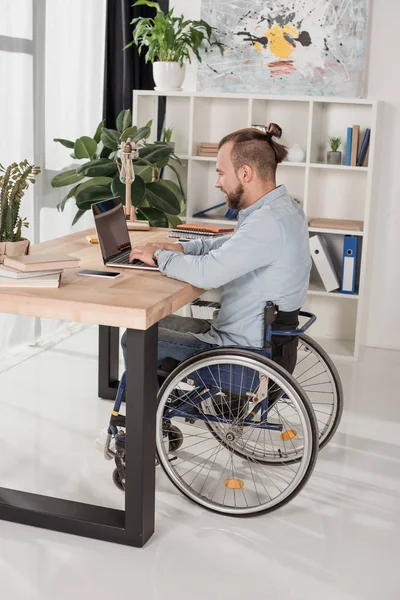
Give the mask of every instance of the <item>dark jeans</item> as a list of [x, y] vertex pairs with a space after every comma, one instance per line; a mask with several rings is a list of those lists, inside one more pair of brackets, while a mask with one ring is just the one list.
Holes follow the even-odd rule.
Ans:
[[[174, 359], [180, 362], [201, 351], [216, 347], [215, 345], [200, 341], [192, 333], [206, 333], [210, 328], [209, 322], [203, 319], [188, 318], [175, 315], [171, 315], [159, 321], [158, 336], [158, 368], [165, 358], [169, 358]], [[121, 344], [126, 365], [126, 332], [122, 337]]]

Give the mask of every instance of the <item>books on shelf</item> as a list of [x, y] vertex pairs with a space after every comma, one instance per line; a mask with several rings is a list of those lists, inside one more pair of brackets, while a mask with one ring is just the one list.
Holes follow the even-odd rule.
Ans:
[[56, 270], [59, 270], [71, 268], [78, 268], [80, 265], [80, 259], [69, 255], [24, 255], [26, 256], [14, 257], [4, 257], [4, 265], [19, 271], [28, 272]]
[[178, 225], [169, 232], [169, 237], [191, 239], [195, 239], [213, 237], [217, 237], [231, 233], [234, 231], [234, 228], [228, 227], [211, 226], [194, 224], [188, 224], [184, 225]]
[[354, 231], [363, 231], [364, 223], [363, 221], [343, 219], [321, 218], [315, 218], [309, 221], [309, 226], [314, 228], [329, 229], [334, 229]]
[[43, 275], [35, 277], [24, 278], [20, 278], [0, 277], [0, 289], [5, 287], [10, 288], [58, 288], [60, 284], [61, 277], [61, 273], [53, 273], [51, 274]]
[[353, 125], [352, 127], [348, 127], [347, 132], [347, 138], [345, 164], [347, 166], [355, 166], [360, 167], [365, 164], [370, 141], [371, 129], [367, 128], [364, 133], [363, 137], [361, 142], [360, 125]]
[[220, 303], [216, 302], [207, 301], [199, 299], [197, 299], [191, 303], [191, 309], [192, 317], [194, 318], [213, 319], [216, 311], [220, 310]]
[[199, 156], [216, 157], [218, 153], [218, 143], [205, 142], [201, 142], [198, 147], [198, 150]]

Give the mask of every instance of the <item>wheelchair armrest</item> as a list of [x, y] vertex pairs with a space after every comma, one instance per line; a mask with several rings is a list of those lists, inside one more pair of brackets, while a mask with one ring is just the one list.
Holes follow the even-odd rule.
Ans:
[[298, 328], [294, 330], [273, 330], [273, 336], [294, 336], [299, 335], [305, 332], [316, 320], [316, 316], [312, 313], [304, 311], [300, 311], [299, 316], [303, 317], [307, 317], [308, 319], [303, 326]]

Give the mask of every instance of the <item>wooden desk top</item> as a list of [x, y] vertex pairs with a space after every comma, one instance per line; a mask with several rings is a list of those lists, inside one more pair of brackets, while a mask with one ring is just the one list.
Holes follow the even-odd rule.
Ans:
[[[158, 272], [123, 268], [123, 269], [104, 267], [98, 243], [94, 245], [87, 242], [86, 235], [96, 233], [91, 229], [31, 246], [30, 254], [39, 255], [45, 253], [69, 254], [81, 258], [81, 265], [79, 269], [68, 269], [63, 272], [60, 285], [57, 289], [13, 288], [0, 288], [0, 312], [28, 316], [35, 316], [77, 322], [82, 322], [144, 330], [198, 297], [203, 291], [188, 284], [167, 277]], [[142, 244], [153, 241], [172, 241], [168, 236], [168, 229], [153, 228], [148, 231], [129, 232], [132, 244]], [[121, 276], [113, 280], [102, 278], [76, 276], [77, 271], [82, 269], [115, 270], [121, 271]]]

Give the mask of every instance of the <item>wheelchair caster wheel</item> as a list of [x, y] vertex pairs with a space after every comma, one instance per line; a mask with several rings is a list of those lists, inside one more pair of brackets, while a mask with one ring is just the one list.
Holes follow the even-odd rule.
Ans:
[[169, 430], [168, 428], [169, 448], [169, 452], [175, 452], [182, 446], [183, 442], [183, 435], [180, 429], [174, 425], [170, 425]]
[[124, 488], [125, 482], [125, 480], [121, 480], [121, 478], [119, 472], [117, 468], [115, 468], [112, 475], [113, 482], [118, 489], [123, 492], [125, 491], [125, 486]]

